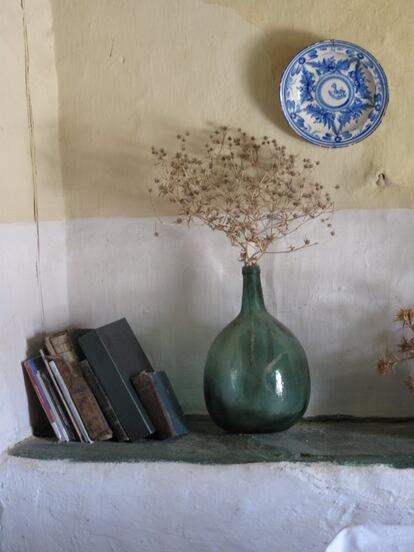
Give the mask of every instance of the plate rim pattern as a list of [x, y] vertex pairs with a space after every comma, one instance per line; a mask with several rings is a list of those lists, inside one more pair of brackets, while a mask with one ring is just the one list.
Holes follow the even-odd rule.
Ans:
[[[376, 58], [372, 54], [362, 47], [352, 42], [344, 40], [329, 39], [320, 41], [311, 44], [299, 51], [290, 61], [285, 68], [282, 74], [279, 85], [279, 94], [282, 111], [287, 122], [294, 132], [309, 142], [318, 146], [333, 149], [347, 147], [358, 143], [371, 135], [378, 127], [381, 123], [385, 115], [388, 105], [390, 96], [387, 76], [383, 68]], [[383, 87], [384, 95], [381, 105], [381, 109], [377, 118], [370, 128], [345, 142], [329, 142], [318, 139], [312, 136], [302, 129], [295, 125], [291, 118], [287, 109], [285, 89], [287, 80], [291, 69], [298, 60], [307, 53], [315, 48], [328, 45], [350, 47], [365, 55], [373, 64], [378, 71], [379, 79]]]

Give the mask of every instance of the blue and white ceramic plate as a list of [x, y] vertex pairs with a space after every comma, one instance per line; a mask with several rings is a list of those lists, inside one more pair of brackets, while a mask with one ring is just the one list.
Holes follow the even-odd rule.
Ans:
[[280, 86], [280, 97], [283, 111], [291, 127], [301, 136], [316, 145], [327, 147], [344, 147], [358, 142], [369, 136], [379, 125], [386, 111], [389, 95], [386, 76], [381, 66], [369, 52], [350, 42], [331, 40], [313, 44], [297, 54], [284, 71]]

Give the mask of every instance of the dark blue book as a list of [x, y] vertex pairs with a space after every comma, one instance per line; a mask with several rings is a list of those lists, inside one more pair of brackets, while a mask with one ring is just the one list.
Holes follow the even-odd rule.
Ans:
[[156, 436], [161, 439], [165, 439], [185, 435], [188, 431], [183, 412], [174, 392], [166, 373], [162, 371], [142, 371], [131, 378], [137, 393], [153, 424], [156, 430]]
[[88, 332], [79, 338], [78, 342], [85, 356], [99, 381], [113, 408], [121, 424], [131, 441], [137, 441], [154, 433], [155, 429], [133, 387], [131, 380], [132, 376], [143, 371], [152, 371], [152, 368], [146, 356], [126, 319], [122, 319]]

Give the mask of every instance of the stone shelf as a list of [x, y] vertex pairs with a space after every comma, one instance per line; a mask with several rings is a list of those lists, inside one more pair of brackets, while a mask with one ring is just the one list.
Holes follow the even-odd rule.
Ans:
[[344, 465], [367, 465], [382, 464], [398, 468], [414, 468], [414, 419], [353, 418], [340, 416], [331, 418], [322, 417], [304, 420], [286, 432], [271, 434], [242, 435], [228, 434], [218, 428], [206, 417], [191, 417], [188, 422], [192, 433], [179, 439], [164, 441], [149, 439], [136, 443], [101, 442], [90, 445], [75, 442], [60, 444], [51, 439], [30, 438], [18, 444], [8, 452], [10, 456], [43, 460], [68, 460], [74, 462], [125, 462], [129, 463], [150, 462], [173, 462], [228, 465], [234, 464], [286, 462], [299, 463], [329, 462]]

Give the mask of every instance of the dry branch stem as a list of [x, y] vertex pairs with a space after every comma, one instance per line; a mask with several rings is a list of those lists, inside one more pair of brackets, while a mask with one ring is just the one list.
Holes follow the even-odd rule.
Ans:
[[[300, 161], [269, 137], [258, 138], [248, 135], [240, 129], [234, 130], [222, 126], [212, 131], [205, 145], [205, 155], [191, 155], [187, 148], [188, 133], [177, 135], [178, 145], [177, 152], [169, 156], [163, 148], [152, 148], [156, 166], [160, 168], [159, 175], [155, 182], [159, 195], [168, 199], [177, 206], [177, 215], [189, 224], [197, 220], [215, 230], [224, 232], [232, 244], [240, 248], [240, 261], [247, 265], [254, 264], [267, 252], [273, 243], [299, 230], [306, 222], [319, 217], [331, 229], [330, 214], [333, 210], [333, 203], [329, 194], [323, 191], [323, 186], [313, 180], [311, 175], [314, 164], [308, 158]], [[285, 253], [299, 250], [317, 244], [303, 237], [302, 244], [291, 245], [286, 251], [275, 251], [270, 253]], [[151, 194], [151, 203], [155, 212], [155, 205]]]

